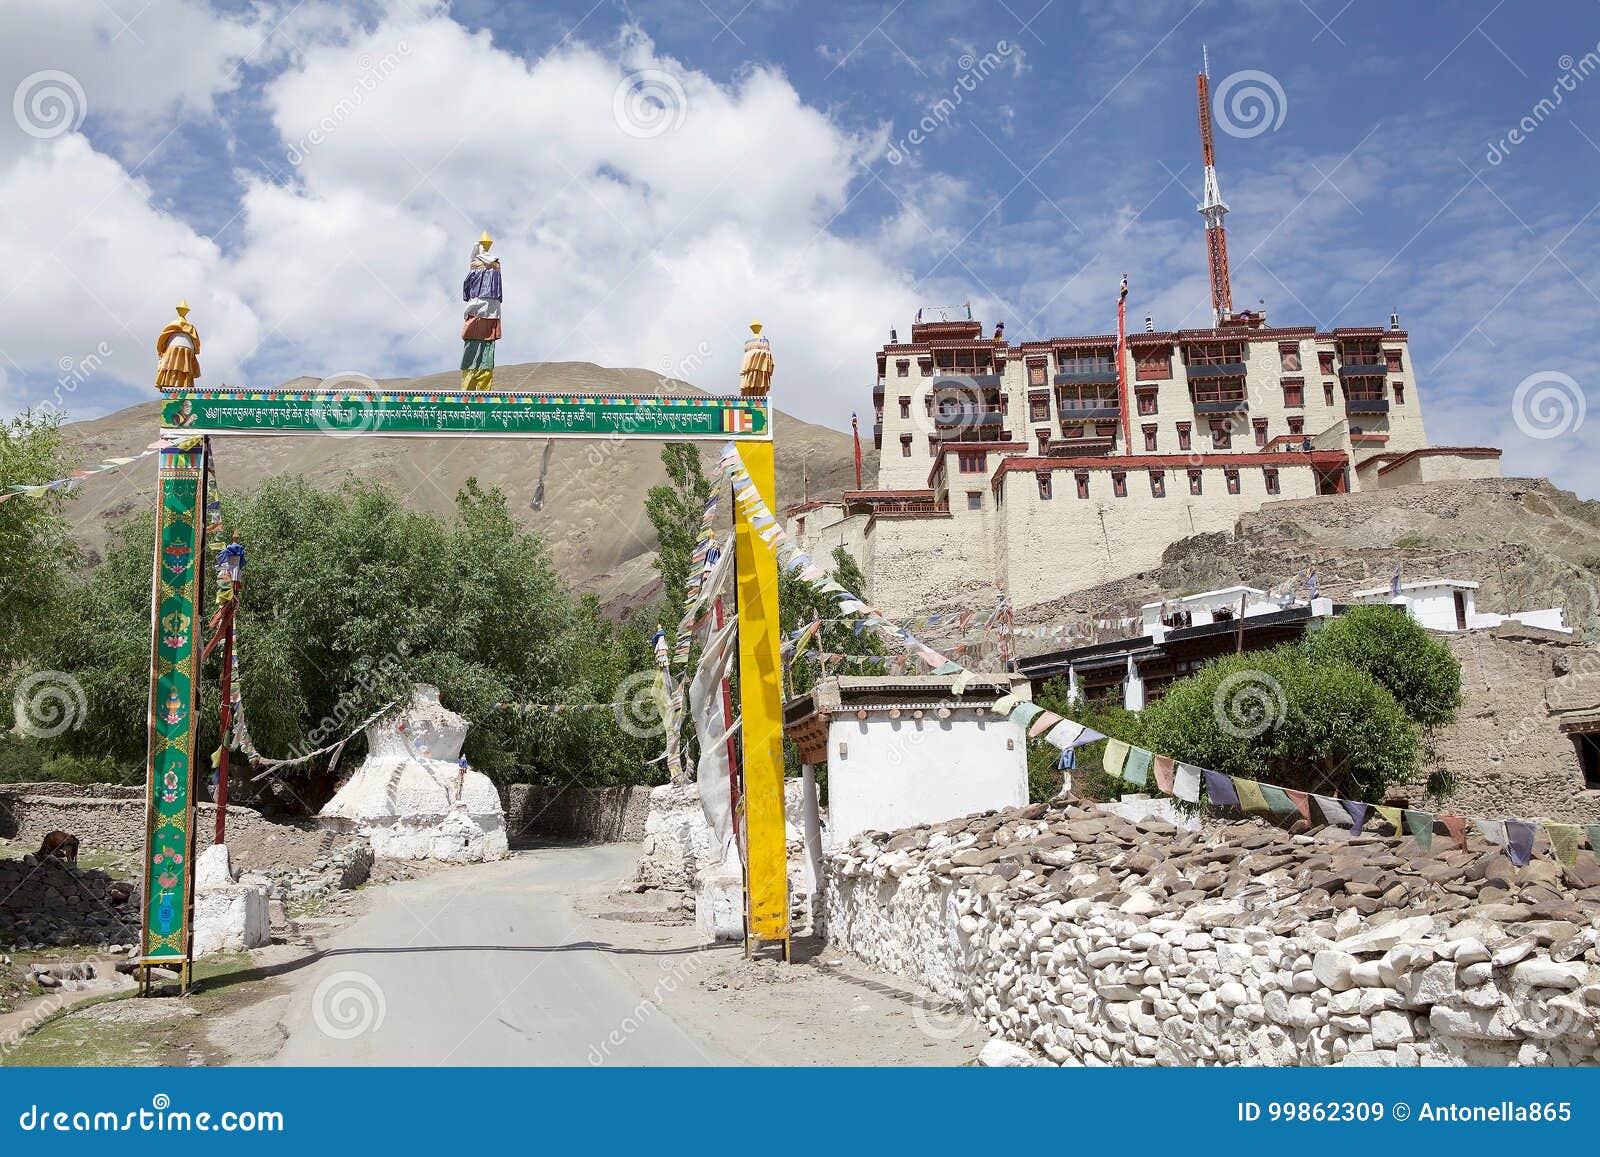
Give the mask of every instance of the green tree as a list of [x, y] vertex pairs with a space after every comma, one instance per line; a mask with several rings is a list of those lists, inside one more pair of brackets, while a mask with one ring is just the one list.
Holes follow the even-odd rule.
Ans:
[[1410, 717], [1427, 730], [1452, 722], [1461, 704], [1461, 668], [1449, 648], [1399, 609], [1387, 605], [1355, 606], [1310, 634], [1305, 645], [1312, 662], [1319, 664], [1342, 664], [1365, 673], [1392, 693]]
[[[1054, 679], [1041, 684], [1033, 699], [1045, 708], [1110, 737], [1138, 745], [1142, 740], [1142, 723], [1140, 715], [1109, 701], [1069, 703], [1067, 697], [1068, 683], [1062, 679]], [[1126, 789], [1121, 780], [1106, 775], [1102, 766], [1103, 743], [1094, 743], [1076, 749], [1071, 773], [1074, 794], [1083, 799], [1106, 801], [1117, 799]], [[1062, 788], [1065, 771], [1059, 766], [1062, 756], [1061, 750], [1039, 738], [1028, 742], [1028, 765], [1031, 802], [1042, 802], [1054, 797]]]
[[[815, 618], [839, 620], [848, 618], [840, 613], [837, 596], [819, 590], [795, 571], [779, 571], [779, 612], [782, 631], [787, 638]], [[886, 655], [887, 651], [879, 633], [863, 626], [858, 630], [859, 618], [851, 621], [826, 622], [805, 649], [848, 656], [858, 656], [865, 660]], [[859, 565], [842, 546], [833, 551], [832, 579], [860, 599], [866, 584]], [[791, 694], [801, 694], [811, 689], [822, 676], [822, 667], [815, 659], [791, 656], [789, 690]], [[828, 665], [828, 674], [861, 675], [885, 673], [883, 663], [846, 659]]]
[[1300, 645], [1288, 644], [1269, 651], [1230, 656], [1212, 662], [1195, 675], [1172, 683], [1162, 698], [1145, 709], [1141, 718], [1143, 747], [1223, 773], [1266, 781], [1277, 785], [1371, 801], [1380, 799], [1388, 784], [1412, 778], [1418, 769], [1419, 728], [1389, 691], [1362, 672], [1344, 665], [1314, 663]]
[[696, 444], [668, 442], [663, 447], [660, 455], [671, 483], [649, 488], [645, 501], [645, 512], [657, 534], [658, 548], [655, 566], [662, 579], [663, 599], [658, 611], [659, 625], [673, 635], [681, 617], [696, 537], [699, 533], [705, 505], [711, 494], [711, 487], [702, 470], [699, 450]]
[[[68, 496], [60, 490], [34, 496], [17, 497], [0, 504], [0, 680], [15, 665], [26, 661], [41, 635], [49, 629], [47, 620], [60, 609], [58, 600], [75, 555], [63, 509]], [[57, 416], [27, 412], [0, 423], [0, 494], [13, 485], [38, 485], [66, 475], [70, 468]]]

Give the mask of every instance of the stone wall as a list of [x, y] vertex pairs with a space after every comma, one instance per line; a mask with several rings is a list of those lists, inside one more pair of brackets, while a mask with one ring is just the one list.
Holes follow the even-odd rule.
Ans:
[[545, 785], [515, 784], [501, 786], [508, 836], [513, 846], [543, 839], [575, 840], [585, 842], [636, 842], [644, 839], [650, 789], [646, 786], [624, 786], [600, 788], [558, 788]]
[[[144, 844], [145, 804], [142, 790], [137, 797], [104, 797], [88, 795], [13, 793], [9, 786], [0, 792], [0, 836], [23, 845], [38, 844], [46, 833], [59, 829], [78, 836], [82, 846], [121, 850], [140, 850]], [[231, 806], [228, 810], [230, 841], [233, 833], [269, 832], [280, 827], [251, 809]], [[195, 824], [199, 837], [197, 852], [210, 845], [215, 828], [215, 805], [203, 803], [197, 805]], [[54, 792], [58, 787], [74, 785], [27, 785], [39, 792]]]
[[83, 871], [53, 859], [41, 863], [30, 856], [20, 859], [0, 860], [0, 946], [12, 947], [24, 944], [126, 944], [137, 940], [137, 889], [98, 870]]
[[888, 835], [867, 832], [829, 857], [825, 903], [826, 936], [874, 965], [903, 975], [970, 1009], [991, 1032], [1064, 1065], [1420, 1065], [1595, 1064], [1600, 1059], [1600, 867], [1587, 852], [1566, 876], [1546, 857], [1517, 870], [1496, 850], [1477, 843], [1465, 852], [1443, 838], [1432, 848], [1328, 828], [1298, 836], [1250, 822], [1185, 833], [1155, 817], [1132, 823], [1066, 796], [1051, 802]]
[[[1456, 721], [1434, 736], [1442, 765], [1454, 773], [1459, 786], [1446, 801], [1447, 810], [1490, 816], [1504, 815], [1584, 824], [1600, 822], [1600, 791], [1587, 788], [1573, 742], [1558, 730], [1562, 694], [1582, 690], [1600, 673], [1600, 650], [1544, 632], [1508, 624], [1495, 629], [1440, 636], [1461, 664], [1463, 702]], [[1421, 783], [1395, 787], [1390, 794], [1422, 801]], [[1600, 704], [1599, 685], [1593, 693]]]

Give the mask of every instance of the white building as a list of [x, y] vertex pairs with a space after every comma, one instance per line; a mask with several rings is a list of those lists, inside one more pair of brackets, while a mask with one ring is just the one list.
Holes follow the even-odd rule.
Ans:
[[1450, 579], [1435, 579], [1401, 584], [1399, 597], [1395, 597], [1388, 586], [1355, 591], [1351, 596], [1351, 602], [1365, 604], [1388, 604], [1403, 607], [1412, 619], [1427, 629], [1443, 632], [1453, 632], [1494, 628], [1508, 621], [1568, 634], [1574, 633], [1564, 625], [1564, 610], [1560, 607], [1501, 614], [1477, 611], [1474, 605], [1478, 582]]

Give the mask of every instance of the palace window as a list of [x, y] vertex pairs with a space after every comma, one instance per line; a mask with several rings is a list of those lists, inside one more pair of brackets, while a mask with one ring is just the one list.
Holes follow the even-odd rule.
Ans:
[[1157, 448], [1157, 426], [1152, 424], [1142, 426], [1142, 430], [1144, 438], [1144, 449], [1147, 451], [1155, 451]]
[[1080, 500], [1089, 498], [1089, 473], [1086, 471], [1080, 471], [1075, 473], [1077, 496]]
[[1190, 469], [1188, 473], [1189, 491], [1191, 495], [1198, 496], [1202, 494], [1203, 481], [1202, 477], [1203, 473], [1200, 469]]
[[1304, 433], [1304, 418], [1300, 416], [1292, 416], [1287, 419], [1289, 432], [1290, 434], [1299, 435]]
[[909, 360], [902, 359], [897, 361], [897, 376], [901, 377], [905, 377], [909, 376]]
[[1029, 409], [1030, 421], [1049, 421], [1049, 402], [1048, 395], [1030, 396]]
[[1114, 497], [1123, 498], [1127, 496], [1126, 476], [1125, 472], [1119, 471], [1112, 471], [1113, 493]]
[[912, 445], [913, 435], [909, 434], [903, 434], [900, 438], [902, 457], [911, 457], [912, 453]]
[[1252, 422], [1254, 433], [1255, 445], [1259, 448], [1264, 448], [1268, 441], [1268, 421], [1264, 419], [1257, 419]]
[[1240, 493], [1240, 475], [1238, 469], [1224, 469], [1227, 494], [1236, 495]]
[[1283, 398], [1285, 407], [1304, 407], [1304, 384], [1302, 379], [1286, 379], [1282, 382]]
[[983, 494], [982, 490], [970, 490], [966, 492], [967, 508], [970, 512], [984, 509]]
[[1047, 365], [1042, 361], [1035, 362], [1031, 361], [1027, 365], [1028, 377], [1028, 383], [1031, 388], [1045, 387], [1047, 383]]
[[1172, 378], [1171, 363], [1171, 351], [1169, 347], [1146, 350], [1140, 350], [1135, 353], [1135, 378], [1139, 381], [1168, 380]]
[[1263, 470], [1266, 492], [1270, 495], [1276, 495], [1280, 493], [1280, 489], [1279, 474], [1277, 469], [1268, 467]]
[[1330, 381], [1325, 381], [1323, 385], [1324, 401], [1326, 406], [1332, 406], [1334, 403], [1334, 384]]
[[934, 364], [931, 358], [924, 358], [919, 361], [919, 368], [922, 377], [932, 377], [934, 373]]
[[900, 417], [903, 419], [909, 419], [910, 415], [910, 408], [911, 400], [909, 396], [900, 396], [899, 401]]
[[1052, 497], [1052, 480], [1051, 475], [1047, 472], [1041, 472], [1036, 475], [1039, 495], [1041, 500], [1050, 500]]
[[1283, 343], [1279, 345], [1280, 367], [1283, 372], [1292, 373], [1297, 373], [1301, 371], [1300, 351], [1298, 343]]
[[1141, 416], [1155, 415], [1158, 411], [1158, 393], [1154, 390], [1142, 390], [1137, 393], [1137, 411]]
[[959, 473], [983, 473], [987, 470], [986, 451], [959, 451], [957, 456]]
[[1212, 446], [1217, 449], [1231, 449], [1231, 423], [1227, 421], [1215, 421], [1210, 424]]
[[1396, 349], [1385, 349], [1384, 354], [1387, 372], [1394, 373], [1402, 372], [1402, 354], [1400, 350]]
[[1400, 406], [1405, 404], [1404, 393], [1404, 383], [1396, 381], [1392, 384], [1394, 405]]
[[926, 414], [931, 417], [933, 413], [934, 405], [934, 400], [932, 394], [931, 393], [924, 395], [924, 404]]
[[1165, 492], [1164, 471], [1158, 470], [1153, 470], [1149, 472], [1150, 478], [1150, 484], [1152, 496], [1158, 498], [1165, 498]]
[[1326, 375], [1331, 375], [1334, 371], [1334, 353], [1330, 351], [1319, 351], [1318, 356], [1320, 372]]
[[1048, 448], [1050, 437], [1050, 433], [1048, 429], [1037, 429], [1034, 431], [1038, 446], [1038, 453], [1042, 456], [1045, 454]]
[[938, 441], [937, 437], [933, 435], [929, 435], [927, 440], [928, 444], [928, 452], [930, 457], [937, 457], [938, 447]]
[[1186, 422], [1177, 423], [1178, 446], [1180, 450], [1187, 450], [1191, 449], [1191, 424]]

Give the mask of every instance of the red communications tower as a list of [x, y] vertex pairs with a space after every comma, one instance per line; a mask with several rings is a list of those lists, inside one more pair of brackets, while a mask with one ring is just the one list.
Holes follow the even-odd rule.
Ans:
[[1203, 47], [1203, 68], [1197, 79], [1199, 116], [1204, 162], [1204, 183], [1203, 200], [1197, 210], [1205, 218], [1208, 260], [1214, 327], [1220, 326], [1232, 316], [1231, 286], [1224, 219], [1229, 210], [1221, 196], [1215, 166], [1209, 86], [1209, 64]]

